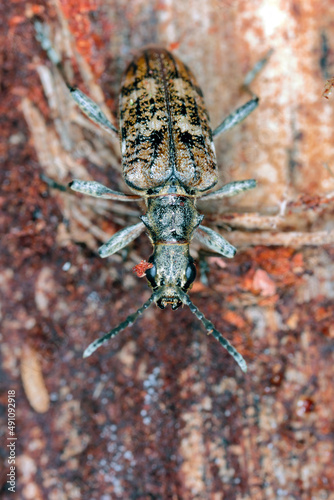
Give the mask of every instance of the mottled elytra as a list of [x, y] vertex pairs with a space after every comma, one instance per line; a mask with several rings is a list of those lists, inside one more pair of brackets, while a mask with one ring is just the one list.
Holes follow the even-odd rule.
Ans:
[[[72, 95], [83, 112], [92, 120], [110, 133], [119, 133], [121, 144], [123, 172], [125, 182], [134, 193], [133, 195], [116, 192], [94, 181], [74, 180], [69, 186], [75, 191], [97, 197], [121, 201], [133, 201], [144, 199], [147, 209], [140, 222], [117, 232], [99, 250], [100, 257], [106, 257], [122, 249], [140, 235], [145, 228], [153, 246], [153, 254], [140, 270], [146, 277], [153, 294], [135, 313], [130, 315], [114, 329], [88, 346], [83, 357], [88, 357], [100, 346], [131, 324], [154, 302], [163, 310], [168, 304], [175, 310], [182, 304], [186, 304], [206, 328], [233, 357], [245, 373], [247, 369], [245, 360], [191, 301], [187, 293], [196, 277], [196, 269], [189, 251], [189, 244], [194, 237], [211, 250], [231, 259], [237, 250], [219, 234], [201, 224], [203, 217], [196, 209], [196, 199], [210, 200], [232, 196], [255, 187], [257, 183], [254, 179], [232, 182], [214, 192], [210, 192], [218, 180], [217, 167], [213, 137], [239, 123], [258, 106], [258, 99], [253, 93], [251, 100], [236, 110], [212, 131], [201, 91], [191, 71], [178, 58], [162, 48], [148, 48], [141, 51], [132, 61], [124, 74], [119, 99], [119, 132], [92, 100], [79, 90], [69, 86]], [[244, 86], [250, 92], [248, 85], [267, 61], [265, 57], [246, 78]]]

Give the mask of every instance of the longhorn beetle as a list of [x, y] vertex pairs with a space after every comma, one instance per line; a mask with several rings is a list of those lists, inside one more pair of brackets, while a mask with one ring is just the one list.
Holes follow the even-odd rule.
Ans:
[[[246, 76], [244, 86], [252, 95], [251, 100], [233, 112], [215, 130], [211, 130], [202, 92], [189, 68], [164, 48], [148, 47], [139, 52], [129, 65], [123, 77], [119, 101], [119, 130], [110, 122], [98, 106], [89, 97], [79, 90], [68, 85], [72, 96], [84, 114], [106, 131], [120, 135], [124, 181], [135, 194], [130, 195], [114, 191], [94, 181], [73, 180], [70, 184], [71, 189], [91, 196], [120, 201], [135, 201], [143, 198], [147, 208], [146, 214], [140, 217], [141, 222], [118, 231], [110, 240], [99, 248], [99, 255], [104, 258], [113, 254], [129, 244], [146, 229], [154, 250], [144, 271], [149, 285], [153, 291], [150, 297], [138, 310], [109, 332], [89, 345], [84, 352], [83, 357], [89, 357], [96, 349], [130, 325], [154, 302], [163, 310], [168, 304], [175, 310], [182, 304], [187, 305], [205, 327], [233, 357], [243, 371], [248, 371], [245, 360], [193, 303], [187, 294], [197, 274], [193, 259], [189, 253], [189, 244], [194, 237], [213, 251], [229, 258], [233, 258], [237, 250], [219, 234], [201, 224], [203, 217], [196, 209], [196, 199], [209, 200], [233, 196], [256, 186], [255, 179], [232, 182], [227, 184], [217, 191], [209, 193], [218, 181], [216, 159], [213, 138], [241, 122], [258, 106], [259, 99], [250, 90], [248, 86], [267, 61], [269, 54], [259, 62]], [[53, 61], [61, 68], [49, 42], [43, 35], [40, 23], [35, 23], [37, 36]]]

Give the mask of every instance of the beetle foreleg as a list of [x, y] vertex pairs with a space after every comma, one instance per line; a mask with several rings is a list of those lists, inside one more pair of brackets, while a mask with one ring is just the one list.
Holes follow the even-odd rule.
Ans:
[[109, 256], [120, 250], [129, 244], [141, 234], [145, 228], [145, 226], [141, 221], [140, 223], [127, 227], [119, 231], [112, 236], [109, 241], [100, 247], [98, 251], [100, 256], [104, 258]]
[[74, 180], [68, 184], [72, 190], [95, 197], [100, 198], [108, 199], [118, 201], [136, 201], [142, 197], [136, 195], [132, 195], [114, 191], [97, 182], [93, 181], [88, 181]]
[[208, 332], [208, 333], [213, 335], [235, 360], [243, 372], [247, 372], [247, 366], [246, 362], [243, 357], [219, 331], [215, 329], [214, 325], [210, 321], [206, 319], [202, 312], [195, 306], [186, 293], [181, 290], [178, 290], [178, 294], [181, 301], [190, 308], [191, 312], [200, 320]]
[[200, 200], [216, 199], [220, 199], [226, 197], [231, 197], [236, 195], [242, 192], [255, 188], [257, 183], [254, 179], [247, 180], [230, 182], [218, 190], [210, 193], [201, 197]]
[[233, 258], [236, 253], [236, 248], [233, 246], [224, 238], [218, 233], [211, 229], [207, 227], [200, 225], [196, 231], [194, 237], [213, 251], [222, 255], [228, 258]]
[[150, 298], [145, 302], [141, 308], [140, 308], [134, 313], [130, 315], [120, 324], [105, 335], [97, 339], [86, 348], [83, 354], [83, 358], [89, 357], [94, 351], [111, 338], [116, 336], [120, 332], [126, 328], [134, 323], [138, 317], [140, 315], [151, 305], [154, 300], [154, 294], [152, 294]]

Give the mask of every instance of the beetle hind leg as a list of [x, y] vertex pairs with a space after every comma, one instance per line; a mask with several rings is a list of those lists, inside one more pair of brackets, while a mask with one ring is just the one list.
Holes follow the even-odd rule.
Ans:
[[110, 133], [116, 133], [118, 136], [118, 130], [108, 119], [102, 111], [100, 107], [90, 98], [80, 90], [69, 86], [69, 88], [72, 97], [78, 105], [82, 112], [90, 119], [98, 125], [105, 130]]
[[220, 125], [213, 130], [213, 138], [224, 132], [232, 128], [238, 124], [242, 121], [253, 111], [258, 107], [259, 98], [255, 96], [245, 104], [237, 109], [226, 118], [223, 121]]
[[59, 67], [63, 74], [61, 63], [61, 59], [59, 54], [54, 48], [50, 39], [50, 31], [48, 25], [40, 21], [38, 17], [36, 17], [33, 22], [35, 30], [35, 38], [40, 44], [43, 49], [47, 54], [50, 60], [54, 65]]
[[245, 104], [238, 108], [223, 120], [224, 121], [213, 130], [213, 137], [219, 136], [219, 134], [232, 128], [238, 124], [242, 121], [253, 111], [258, 107], [259, 99], [253, 92], [250, 88], [250, 85], [258, 73], [260, 72], [267, 62], [269, 58], [272, 53], [271, 49], [261, 60], [257, 62], [253, 68], [248, 72], [245, 78], [243, 83], [242, 88], [249, 93], [252, 97], [252, 99], [245, 103]]
[[50, 37], [49, 27], [37, 18], [34, 20], [35, 36], [47, 54], [50, 60], [58, 69], [64, 81], [70, 92], [72, 97], [84, 114], [103, 129], [110, 133], [118, 135], [118, 129], [111, 123], [98, 105], [89, 97], [81, 91], [73, 87], [70, 83], [68, 78], [60, 56], [53, 46]]

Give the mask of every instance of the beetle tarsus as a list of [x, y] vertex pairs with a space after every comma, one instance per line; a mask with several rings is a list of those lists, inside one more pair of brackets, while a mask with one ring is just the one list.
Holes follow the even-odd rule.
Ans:
[[220, 134], [232, 128], [241, 122], [251, 113], [256, 109], [259, 103], [259, 99], [250, 88], [250, 85], [257, 75], [263, 68], [268, 61], [273, 51], [271, 48], [266, 55], [254, 65], [254, 66], [246, 75], [242, 87], [242, 89], [249, 93], [251, 95], [252, 99], [251, 99], [243, 105], [238, 108], [227, 117], [223, 121], [222, 123], [213, 130], [213, 137], [216, 137]]

